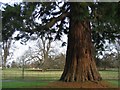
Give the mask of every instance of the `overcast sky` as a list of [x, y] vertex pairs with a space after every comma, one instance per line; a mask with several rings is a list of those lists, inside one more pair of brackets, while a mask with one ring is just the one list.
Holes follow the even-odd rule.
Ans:
[[18, 2], [22, 2], [24, 0], [0, 0], [0, 2], [5, 3], [14, 4], [12, 3]]

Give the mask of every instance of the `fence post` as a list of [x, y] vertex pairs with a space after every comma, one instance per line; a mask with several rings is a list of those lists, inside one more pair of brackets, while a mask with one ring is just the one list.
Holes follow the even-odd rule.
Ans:
[[23, 58], [22, 65], [22, 79], [24, 79], [24, 60]]

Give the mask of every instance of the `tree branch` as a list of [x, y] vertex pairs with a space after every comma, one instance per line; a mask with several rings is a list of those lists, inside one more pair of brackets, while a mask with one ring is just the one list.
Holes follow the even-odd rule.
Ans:
[[[49, 22], [44, 25], [35, 26], [38, 27], [32, 30], [34, 32], [40, 32], [46, 30], [47, 30], [53, 26], [56, 22], [61, 20], [68, 16], [69, 16], [69, 12], [65, 12], [60, 15], [60, 16], [52, 18], [50, 21], [51, 22]], [[26, 32], [30, 32], [32, 31], [26, 30]]]
[[57, 17], [52, 19], [52, 20], [48, 23], [43, 27], [49, 28], [53, 26], [56, 22], [61, 20], [70, 14], [67, 12], [65, 13], [64, 13]]

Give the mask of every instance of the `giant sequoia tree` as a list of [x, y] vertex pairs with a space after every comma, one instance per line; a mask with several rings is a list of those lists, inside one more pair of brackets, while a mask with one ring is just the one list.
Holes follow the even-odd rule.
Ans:
[[[97, 50], [103, 50], [103, 45], [105, 42], [105, 40], [113, 41], [117, 38], [119, 37], [119, 30], [120, 28], [119, 23], [120, 23], [118, 19], [120, 14], [119, 7], [120, 9], [120, 4], [118, 3], [90, 3], [85, 2], [83, 3], [64, 2], [48, 2], [50, 3], [42, 2], [36, 3], [38, 2], [34, 3], [24, 3], [20, 5], [22, 5], [21, 14], [18, 16], [20, 17], [24, 17], [24, 21], [25, 27], [27, 28], [22, 31], [32, 34], [35, 32], [39, 32], [39, 35], [42, 35], [46, 33], [50, 33], [55, 34], [55, 37], [50, 37], [50, 39], [59, 39], [59, 41], [63, 33], [68, 34], [68, 40], [66, 56], [66, 62], [64, 70], [62, 75], [60, 79], [62, 81], [71, 82], [76, 81], [74, 82], [87, 81], [96, 81], [101, 80], [101, 77], [96, 67], [95, 61], [92, 54], [93, 54], [92, 47], [93, 47], [92, 43], [92, 41]], [[22, 15], [25, 10], [29, 11], [30, 9], [30, 13], [26, 13], [25, 15]], [[36, 22], [36, 18], [40, 20], [40, 24]], [[110, 10], [112, 11], [110, 13], [109, 9]], [[32, 14], [31, 10], [33, 10]], [[26, 17], [23, 16], [28, 16]]]
[[[101, 78], [97, 70], [94, 59], [92, 55], [92, 44], [91, 33], [90, 22], [86, 16], [87, 15], [82, 16], [81, 14], [84, 13], [85, 11], [88, 15], [89, 11], [87, 6], [83, 6], [81, 2], [81, 4], [73, 3], [71, 3], [70, 25], [70, 27], [68, 37], [68, 41], [67, 52], [65, 68], [61, 78], [61, 80], [66, 81], [83, 81], [92, 80], [90, 81], [96, 80], [100, 80]], [[80, 8], [79, 10], [78, 12], [78, 8]], [[81, 15], [81, 17], [79, 16]]]

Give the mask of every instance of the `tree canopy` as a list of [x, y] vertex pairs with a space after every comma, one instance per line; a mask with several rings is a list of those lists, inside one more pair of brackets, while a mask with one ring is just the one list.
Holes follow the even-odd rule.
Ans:
[[[16, 30], [21, 31], [21, 35], [20, 33], [16, 38], [16, 40], [19, 40], [21, 38], [26, 37], [25, 41], [29, 40], [29, 36], [35, 33], [38, 33], [39, 35], [43, 35], [46, 33], [51, 33], [55, 34], [55, 37], [49, 37], [49, 39], [59, 39], [60, 41], [60, 37], [64, 34], [62, 33], [68, 34], [69, 28], [70, 15], [71, 11], [70, 5], [71, 3], [80, 6], [78, 7], [83, 9], [81, 11], [77, 11], [80, 9], [76, 8], [75, 14], [78, 13], [81, 15], [77, 17], [71, 16], [75, 18], [73, 19], [81, 20], [81, 21], [87, 18], [90, 21], [92, 30], [92, 40], [97, 51], [99, 50], [100, 51], [104, 50], [104, 46], [105, 40], [109, 40], [111, 42], [115, 41], [116, 39], [120, 37], [120, 20], [119, 22], [120, 16], [120, 3], [114, 3], [108, 2], [110, 3], [104, 2], [82, 2], [78, 3], [68, 2], [59, 2], [55, 1], [57, 2], [33, 2], [35, 3], [29, 2], [23, 2], [19, 4], [10, 5], [6, 5], [6, 9], [5, 7], [3, 12], [2, 10], [2, 30], [3, 40], [5, 40], [12, 36], [12, 35]], [[89, 12], [88, 10], [87, 8], [89, 8]]]

